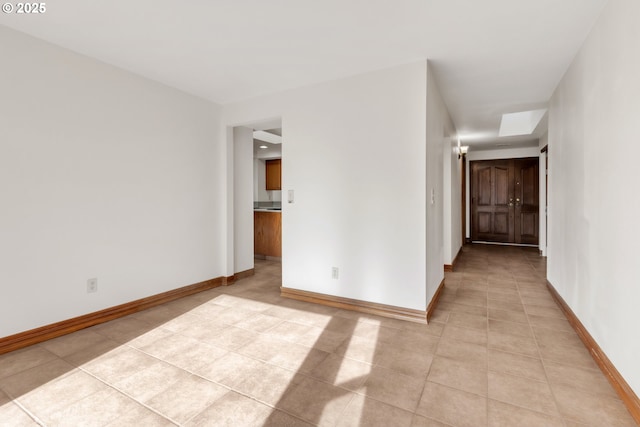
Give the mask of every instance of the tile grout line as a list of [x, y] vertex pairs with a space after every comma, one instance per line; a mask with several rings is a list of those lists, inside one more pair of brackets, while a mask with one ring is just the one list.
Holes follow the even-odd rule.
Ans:
[[554, 405], [557, 412], [563, 425], [567, 427], [567, 423], [565, 419], [560, 411], [557, 399], [549, 378], [549, 374], [547, 370], [546, 364], [542, 356], [540, 349], [539, 342], [529, 318], [529, 314], [522, 298], [521, 290], [519, 281], [517, 281], [518, 293], [520, 297], [525, 313], [529, 327], [533, 337], [536, 347], [545, 376], [547, 386], [553, 398]]

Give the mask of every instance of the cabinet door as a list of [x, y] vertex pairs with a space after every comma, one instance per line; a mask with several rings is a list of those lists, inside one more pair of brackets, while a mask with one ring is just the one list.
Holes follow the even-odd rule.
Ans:
[[273, 160], [266, 160], [266, 190], [281, 190], [281, 159], [275, 159]]
[[281, 214], [273, 212], [254, 212], [254, 254], [277, 257], [281, 257], [282, 250], [281, 237]]
[[266, 247], [265, 228], [265, 224], [266, 214], [262, 212], [254, 212], [254, 253], [264, 255], [267, 249]]

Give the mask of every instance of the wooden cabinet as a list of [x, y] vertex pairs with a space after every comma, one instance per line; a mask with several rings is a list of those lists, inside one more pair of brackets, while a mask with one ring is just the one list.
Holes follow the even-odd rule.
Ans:
[[271, 160], [265, 160], [266, 170], [266, 190], [281, 190], [281, 159], [275, 159]]
[[281, 213], [277, 212], [254, 212], [254, 253], [257, 255], [262, 255], [276, 257], [281, 257], [282, 248], [281, 247]]

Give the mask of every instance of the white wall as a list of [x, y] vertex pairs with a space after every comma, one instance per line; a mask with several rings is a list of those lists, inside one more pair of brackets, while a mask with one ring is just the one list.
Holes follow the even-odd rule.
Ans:
[[234, 273], [254, 269], [254, 235], [253, 212], [253, 180], [254, 176], [253, 157], [253, 129], [245, 127], [237, 127], [233, 129], [234, 149], [233, 155], [234, 159], [233, 167], [234, 179], [233, 185], [234, 199], [234, 217], [239, 220], [234, 222]]
[[[5, 336], [222, 275], [224, 239], [218, 233], [225, 223], [218, 205], [223, 194], [214, 183], [225, 182], [219, 172], [223, 167], [223, 148], [216, 142], [219, 134], [219, 109], [210, 103], [0, 26], [0, 94], [0, 279], [0, 337]], [[98, 293], [86, 294], [86, 279], [98, 277]]]
[[547, 256], [547, 232], [546, 227], [547, 227], [546, 204], [546, 171], [545, 173], [547, 152], [540, 152], [544, 147], [548, 145], [548, 131], [539, 139], [539, 204], [540, 208], [539, 223], [539, 247], [542, 256]]
[[443, 241], [443, 248], [444, 264], [452, 265], [455, 258], [462, 246], [461, 215], [461, 162], [458, 158], [457, 145], [457, 139], [453, 138], [448, 138], [444, 141], [443, 154]]
[[537, 146], [532, 147], [510, 148], [491, 150], [476, 150], [470, 149], [466, 157], [468, 161], [470, 161], [500, 159], [520, 158], [535, 157], [539, 157], [539, 150]]
[[[283, 285], [287, 287], [423, 310], [426, 306], [426, 228], [426, 146], [426, 62], [421, 62], [379, 71], [226, 106], [224, 121], [232, 126], [282, 116], [283, 140], [283, 193], [290, 189], [295, 190], [295, 204], [283, 203]], [[340, 280], [331, 280], [331, 269], [334, 265], [340, 269]], [[442, 257], [437, 268], [442, 271]], [[435, 163], [443, 159], [440, 153]]]
[[[458, 184], [457, 198], [452, 197], [456, 191], [453, 187], [451, 178], [457, 166], [452, 166], [452, 150], [451, 146], [455, 133], [455, 129], [441, 96], [435, 78], [429, 66], [426, 74], [427, 86], [426, 109], [426, 189], [425, 198], [427, 203], [426, 216], [426, 245], [427, 304], [431, 300], [444, 276], [444, 263], [451, 263], [451, 254], [454, 249], [454, 245], [458, 245], [455, 251], [460, 248], [460, 229], [458, 221], [454, 227], [452, 220], [453, 212], [457, 211], [460, 219], [459, 208], [460, 200]], [[445, 173], [448, 181], [445, 186], [444, 178]], [[458, 204], [457, 210], [453, 204]], [[432, 201], [432, 191], [434, 196]]]
[[637, 21], [640, 14], [640, 2], [633, 0], [611, 0], [556, 90], [551, 100], [549, 118], [549, 157], [548, 278], [634, 390], [640, 395], [640, 344], [637, 327], [640, 323], [638, 304], [640, 297], [640, 274], [637, 243], [640, 239], [640, 229], [637, 225], [640, 206], [638, 195], [640, 146], [637, 142], [640, 126], [637, 117], [640, 106], [640, 53], [638, 46], [640, 31]]

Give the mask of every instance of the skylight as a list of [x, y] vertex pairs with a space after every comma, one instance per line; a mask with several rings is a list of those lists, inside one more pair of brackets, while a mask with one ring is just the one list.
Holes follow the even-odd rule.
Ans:
[[507, 114], [503, 114], [499, 134], [500, 137], [524, 135], [531, 135], [535, 129], [547, 110], [545, 109], [540, 109], [538, 110], [534, 110]]

